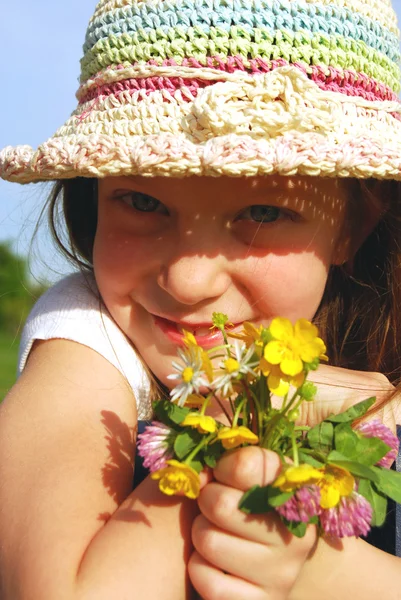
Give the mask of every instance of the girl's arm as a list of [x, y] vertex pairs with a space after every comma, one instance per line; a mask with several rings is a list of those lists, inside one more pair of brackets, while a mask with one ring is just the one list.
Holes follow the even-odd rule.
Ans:
[[160, 493], [155, 483], [148, 478], [132, 493], [133, 458], [135, 450], [136, 408], [132, 393], [121, 374], [101, 356], [86, 347], [64, 339], [36, 343], [23, 374], [0, 408], [0, 597], [4, 600], [76, 600], [98, 600], [142, 598], [179, 600], [191, 597], [186, 575], [186, 562], [191, 550], [188, 533], [197, 510], [196, 503], [182, 499], [170, 499]]
[[390, 600], [398, 600], [401, 596], [401, 559], [386, 553], [372, 546], [361, 539], [347, 538], [341, 543], [333, 543], [320, 539], [315, 551], [306, 562], [296, 583], [290, 595], [288, 600], [322, 600], [339, 600], [350, 598], [369, 600], [376, 600], [381, 597]]

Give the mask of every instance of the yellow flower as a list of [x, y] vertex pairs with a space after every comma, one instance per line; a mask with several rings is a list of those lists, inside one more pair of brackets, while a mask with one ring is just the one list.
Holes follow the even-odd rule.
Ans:
[[189, 466], [176, 460], [172, 459], [167, 461], [167, 466], [151, 474], [151, 478], [159, 481], [159, 487], [162, 492], [170, 496], [175, 495], [184, 495], [192, 500], [199, 496], [200, 486], [199, 476], [197, 472]]
[[318, 483], [321, 493], [320, 504], [322, 508], [327, 509], [334, 507], [338, 504], [342, 496], [348, 496], [353, 492], [355, 483], [354, 477], [347, 470], [337, 466], [331, 465], [327, 465], [323, 470], [323, 478]]
[[302, 464], [298, 466], [290, 466], [281, 473], [272, 485], [274, 487], [278, 487], [282, 491], [286, 492], [294, 490], [306, 485], [318, 484], [323, 479], [324, 475], [321, 470], [314, 467], [308, 464]]
[[326, 346], [321, 338], [317, 337], [318, 331], [314, 325], [305, 319], [299, 319], [293, 326], [289, 320], [284, 318], [274, 318], [270, 325], [270, 332], [274, 339], [267, 344], [264, 350], [264, 358], [273, 365], [280, 365], [281, 371], [286, 375], [293, 377], [301, 373], [303, 369], [303, 362], [309, 363], [317, 359], [325, 359]]
[[213, 433], [216, 431], [217, 427], [216, 421], [211, 417], [195, 412], [191, 412], [186, 415], [185, 419], [181, 422], [181, 426], [188, 426], [197, 429], [201, 433]]
[[224, 427], [220, 429], [216, 437], [221, 440], [222, 444], [225, 449], [230, 449], [238, 447], [244, 443], [253, 444], [257, 444], [259, 440], [258, 437], [251, 430], [244, 426], [235, 426], [231, 427]]
[[207, 377], [210, 382], [213, 381], [213, 368], [212, 363], [206, 351], [203, 350], [198, 344], [195, 337], [190, 331], [184, 330], [183, 333], [183, 343], [189, 348], [196, 349], [202, 361], [202, 367], [205, 372]]
[[198, 407], [202, 406], [205, 400], [205, 397], [199, 394], [197, 394], [193, 393], [188, 396], [185, 402], [185, 406], [188, 407]]
[[324, 509], [328, 509], [337, 505], [343, 496], [348, 496], [353, 492], [355, 484], [354, 477], [347, 470], [330, 464], [318, 469], [307, 464], [302, 465], [289, 467], [281, 473], [272, 485], [285, 492], [296, 490], [306, 485], [317, 485], [320, 489], [320, 506]]
[[202, 362], [202, 367], [210, 383], [213, 381], [214, 374], [212, 362], [209, 356], [206, 351], [202, 350], [201, 352]]
[[253, 323], [249, 322], [244, 322], [242, 331], [238, 333], [233, 333], [227, 332], [228, 336], [241, 340], [245, 342], [247, 349], [254, 343], [256, 352], [260, 355], [263, 347], [263, 342], [261, 336], [263, 330], [263, 326], [261, 324], [258, 329]]
[[194, 373], [194, 372], [193, 368], [188, 366], [189, 367], [185, 367], [182, 372], [182, 378], [185, 383], [190, 383], [192, 380]]
[[271, 365], [265, 358], [261, 358], [259, 366], [261, 371], [267, 378], [267, 385], [270, 391], [277, 396], [284, 397], [289, 391], [291, 385], [298, 389], [303, 384], [305, 377], [304, 371], [293, 377], [286, 375], [281, 371], [280, 365]]
[[195, 336], [190, 332], [186, 330], [184, 330], [183, 333], [183, 340], [184, 344], [188, 347], [195, 346], [199, 347], [198, 346]]
[[239, 370], [240, 368], [240, 363], [235, 359], [231, 357], [224, 361], [224, 368], [227, 373], [232, 374]]

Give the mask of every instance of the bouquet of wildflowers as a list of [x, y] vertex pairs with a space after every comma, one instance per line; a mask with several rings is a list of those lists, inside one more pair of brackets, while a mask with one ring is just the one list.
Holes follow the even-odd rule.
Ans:
[[[308, 523], [317, 525], [320, 533], [336, 537], [367, 535], [370, 527], [382, 525], [386, 515], [387, 497], [401, 503], [401, 474], [389, 470], [398, 452], [398, 438], [379, 421], [359, 422], [376, 400], [370, 398], [337, 415], [332, 415], [314, 427], [298, 426], [299, 408], [303, 402], [313, 402], [317, 389], [308, 379], [309, 372], [318, 368], [320, 360], [326, 360], [326, 347], [315, 326], [304, 318], [293, 324], [287, 319], [275, 317], [268, 328], [244, 322], [242, 333], [230, 333], [230, 326], [225, 315], [213, 313], [213, 325], [222, 332], [224, 344], [207, 351], [200, 347], [191, 333], [184, 332], [183, 347], [177, 351], [181, 362], [172, 362], [176, 372], [169, 377], [178, 383], [171, 392], [171, 399], [154, 402], [155, 419], [139, 437], [138, 451], [162, 491], [167, 495], [182, 494], [195, 500], [200, 492], [199, 472], [207, 466], [213, 468], [222, 454], [234, 448], [253, 444], [276, 452], [282, 460], [282, 469], [275, 482], [264, 487], [254, 486], [243, 495], [239, 508], [249, 514], [260, 514], [275, 510], [293, 535], [304, 536]], [[219, 403], [229, 424], [222, 424], [206, 414], [212, 399]], [[272, 396], [283, 398], [279, 408], [273, 406]]]

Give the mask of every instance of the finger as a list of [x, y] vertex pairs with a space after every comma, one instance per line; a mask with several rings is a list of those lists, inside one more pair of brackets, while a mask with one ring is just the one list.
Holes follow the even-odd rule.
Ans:
[[266, 600], [267, 596], [262, 589], [246, 581], [225, 573], [215, 567], [206, 561], [198, 552], [194, 552], [192, 555], [188, 564], [188, 571], [192, 584], [203, 600]]
[[217, 464], [214, 470], [214, 476], [217, 481], [243, 491], [245, 491], [256, 485], [264, 486], [273, 482], [277, 477], [281, 469], [281, 464], [279, 456], [275, 453], [259, 447], [253, 447], [249, 446], [224, 454]]
[[268, 546], [233, 535], [216, 527], [206, 519], [203, 515], [199, 515], [193, 522], [192, 531], [192, 541], [197, 552], [210, 564], [225, 572], [255, 584], [263, 585], [269, 580], [277, 574], [268, 572], [272, 557], [272, 551]]
[[234, 535], [256, 542], [273, 546], [291, 543], [292, 536], [275, 512], [257, 515], [249, 515], [239, 510], [238, 506], [244, 492], [212, 481], [202, 490], [198, 499], [198, 505], [203, 515], [216, 526]]
[[201, 490], [206, 484], [210, 483], [213, 479], [213, 471], [210, 467], [206, 467], [199, 473], [200, 485]]

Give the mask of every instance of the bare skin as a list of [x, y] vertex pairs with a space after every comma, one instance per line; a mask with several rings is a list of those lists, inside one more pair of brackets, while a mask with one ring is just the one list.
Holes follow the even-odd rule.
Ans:
[[170, 499], [160, 494], [154, 482], [147, 480], [132, 493], [133, 458], [135, 453], [136, 412], [134, 399], [121, 374], [102, 357], [89, 348], [64, 340], [53, 340], [36, 344], [25, 371], [0, 408], [0, 528], [2, 543], [0, 549], [0, 597], [5, 600], [47, 599], [52, 600], [89, 600], [145, 598], [181, 600], [191, 597], [185, 567], [190, 552], [190, 525], [197, 512], [196, 504], [180, 498]]

